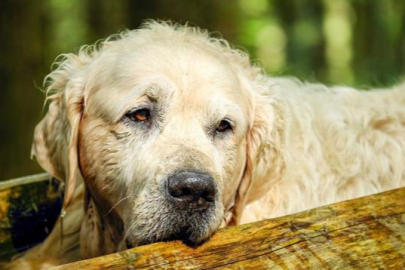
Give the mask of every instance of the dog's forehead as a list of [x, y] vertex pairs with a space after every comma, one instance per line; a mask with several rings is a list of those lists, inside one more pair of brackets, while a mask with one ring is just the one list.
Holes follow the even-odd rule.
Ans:
[[139, 76], [147, 77], [164, 76], [183, 90], [190, 87], [204, 86], [206, 84], [223, 88], [238, 88], [238, 80], [229, 61], [220, 54], [209, 48], [203, 48], [195, 44], [190, 44], [183, 42], [175, 42], [171, 43], [162, 41], [139, 48], [130, 55], [125, 55], [117, 66], [117, 72], [130, 80], [132, 78], [138, 81], [140, 80]]
[[187, 103], [204, 104], [215, 102], [219, 105], [232, 107], [237, 104], [243, 107], [246, 100], [242, 93], [240, 83], [230, 63], [220, 55], [200, 47], [191, 45], [158, 43], [140, 47], [133, 50], [125, 50], [115, 55], [110, 65], [110, 72], [99, 78], [99, 85], [92, 95], [90, 102], [103, 106], [105, 111], [110, 111], [109, 115], [115, 117], [123, 113], [118, 108], [125, 110], [131, 103], [135, 103], [143, 96], [154, 92], [158, 95], [170, 96], [180, 102], [187, 101]]

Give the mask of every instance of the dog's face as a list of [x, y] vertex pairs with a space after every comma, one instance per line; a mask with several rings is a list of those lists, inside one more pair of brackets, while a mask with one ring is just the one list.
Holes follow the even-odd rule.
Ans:
[[80, 164], [82, 173], [92, 196], [108, 211], [112, 206], [123, 220], [126, 242], [133, 245], [178, 238], [197, 243], [207, 238], [220, 226], [226, 209], [232, 204], [245, 167], [246, 155], [246, 135], [248, 128], [248, 101], [244, 95], [239, 81], [231, 66], [211, 49], [203, 49], [191, 44], [180, 44], [163, 39], [130, 51], [117, 50], [110, 55], [98, 59], [108, 69], [91, 71], [97, 83], [87, 96], [79, 133]]
[[[102, 47], [92, 52], [81, 50], [78, 55], [68, 54], [57, 70], [50, 74], [48, 91], [57, 91], [49, 97], [51, 101], [49, 111], [36, 129], [33, 151], [39, 162], [49, 173], [66, 180], [65, 207], [72, 196], [76, 179], [80, 174], [84, 180], [90, 200], [88, 208], [96, 207], [98, 211], [88, 210], [87, 220], [88, 230], [95, 228], [94, 216], [107, 221], [105, 225], [116, 231], [114, 240], [131, 246], [163, 240], [180, 239], [195, 245], [205, 240], [223, 224], [228, 224], [230, 216], [238, 217], [251, 182], [252, 168], [257, 150], [262, 148], [262, 137], [269, 132], [266, 127], [271, 126], [263, 119], [272, 119], [272, 112], [263, 110], [251, 89], [262, 83], [260, 70], [250, 66], [248, 58], [239, 52], [231, 49], [224, 41], [209, 38], [207, 34], [196, 29], [186, 27], [178, 29], [170, 25], [151, 23], [141, 30], [127, 33], [117, 40], [103, 42]], [[104, 225], [98, 225], [99, 235], [103, 235]], [[117, 219], [121, 220], [119, 226], [110, 225]]]

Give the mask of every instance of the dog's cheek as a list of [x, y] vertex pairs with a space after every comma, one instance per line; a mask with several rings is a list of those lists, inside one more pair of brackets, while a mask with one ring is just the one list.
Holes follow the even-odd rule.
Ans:
[[111, 204], [115, 203], [115, 199], [126, 195], [124, 193], [123, 182], [118, 179], [122, 178], [122, 170], [120, 160], [123, 147], [121, 144], [109, 130], [101, 121], [93, 120], [95, 121], [85, 121], [82, 127], [81, 134], [79, 141], [79, 148], [80, 168], [86, 184], [92, 195], [111, 202]]
[[135, 200], [130, 212], [129, 211], [125, 213], [125, 237], [134, 245], [145, 242], [154, 242], [159, 240], [165, 238], [166, 234], [171, 231], [173, 223], [171, 220], [174, 216], [172, 212], [168, 211], [168, 208], [164, 199], [159, 191], [154, 190], [149, 186], [142, 190]]
[[222, 185], [223, 189], [222, 196], [222, 202], [226, 210], [232, 204], [246, 165], [246, 152], [245, 141], [243, 140], [237, 143], [231, 142], [223, 147], [220, 152], [221, 153], [221, 157], [220, 161], [223, 169], [222, 172]]

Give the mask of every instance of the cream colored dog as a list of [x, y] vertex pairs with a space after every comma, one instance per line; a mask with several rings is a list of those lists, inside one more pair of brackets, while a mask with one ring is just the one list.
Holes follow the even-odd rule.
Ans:
[[149, 21], [139, 30], [124, 32], [93, 47], [82, 48], [78, 54], [65, 54], [58, 68], [48, 76], [49, 112], [35, 130], [33, 153], [44, 169], [66, 183], [63, 225], [63, 245], [60, 251], [60, 221], [46, 242], [27, 258], [55, 258], [63, 253], [60, 263], [78, 258], [73, 251], [78, 238], [74, 232], [80, 230], [81, 259], [114, 252], [127, 247], [159, 241], [178, 239], [193, 245], [206, 241], [219, 227], [276, 217], [319, 206], [399, 187], [405, 185], [405, 85], [389, 90], [359, 91], [346, 87], [329, 88], [323, 85], [302, 83], [294, 79], [269, 77], [258, 67], [251, 65], [246, 54], [230, 47], [226, 41], [211, 37], [204, 31], [191, 27]]

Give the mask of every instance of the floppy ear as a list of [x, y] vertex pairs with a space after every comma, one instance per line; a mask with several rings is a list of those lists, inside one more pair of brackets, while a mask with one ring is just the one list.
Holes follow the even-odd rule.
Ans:
[[80, 175], [78, 160], [78, 136], [79, 126], [83, 109], [83, 99], [84, 83], [78, 75], [85, 64], [79, 55], [70, 54], [65, 56], [65, 60], [63, 60], [57, 69], [47, 76], [46, 80], [49, 85], [46, 90], [48, 96], [49, 108], [47, 113], [41, 122], [36, 126], [34, 134], [34, 141], [32, 147], [32, 156], [35, 156], [39, 164], [49, 173], [59, 179], [65, 182], [65, 194], [63, 206], [63, 211], [67, 207], [73, 195], [77, 179]]
[[264, 97], [258, 94], [254, 94], [253, 99], [253, 118], [251, 126], [246, 139], [246, 163], [245, 170], [243, 175], [237, 192], [233, 209], [233, 216], [230, 225], [235, 225], [239, 224], [244, 209], [246, 205], [256, 198], [253, 195], [256, 191], [250, 194], [251, 190], [257, 188], [262, 190], [266, 187], [260, 182], [269, 181], [272, 176], [271, 170], [277, 171], [276, 174], [281, 175], [280, 171], [283, 171], [283, 161], [281, 149], [283, 145], [285, 127], [283, 106], [281, 101], [274, 98]]

